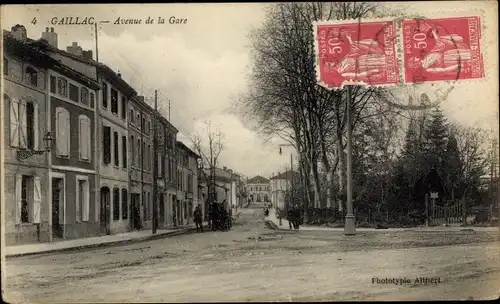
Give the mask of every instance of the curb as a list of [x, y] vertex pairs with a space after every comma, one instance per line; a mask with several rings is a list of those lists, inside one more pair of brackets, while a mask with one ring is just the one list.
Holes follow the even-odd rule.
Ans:
[[26, 256], [42, 255], [52, 253], [65, 253], [78, 250], [87, 249], [110, 247], [121, 245], [124, 245], [160, 239], [183, 234], [196, 231], [196, 228], [192, 227], [193, 228], [189, 228], [179, 229], [174, 231], [161, 234], [149, 235], [141, 238], [112, 241], [104, 243], [90, 244], [81, 245], [73, 247], [52, 249], [47, 250], [39, 252], [35, 252], [17, 253], [13, 254], [5, 255], [5, 258], [23, 257]]

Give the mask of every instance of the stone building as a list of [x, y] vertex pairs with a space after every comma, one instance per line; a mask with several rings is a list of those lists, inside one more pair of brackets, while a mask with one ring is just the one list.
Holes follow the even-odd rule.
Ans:
[[270, 195], [271, 193], [270, 188], [270, 184], [269, 179], [265, 178], [261, 176], [256, 176], [246, 181], [246, 190], [248, 197], [249, 202], [257, 202], [259, 203], [270, 202]]
[[5, 115], [4, 157], [6, 195], [5, 202], [14, 202], [5, 206], [6, 213], [5, 236], [7, 245], [34, 242], [51, 241], [55, 238], [73, 238], [89, 236], [96, 233], [98, 225], [94, 219], [95, 209], [91, 204], [95, 197], [94, 186], [96, 181], [95, 166], [95, 96], [99, 86], [97, 82], [55, 60], [38, 48], [28, 36], [24, 26], [16, 25], [11, 32], [4, 31], [4, 57], [3, 62], [4, 84], [4, 111], [10, 115]]
[[135, 96], [128, 101], [128, 133], [129, 137], [128, 142], [128, 147], [124, 147], [128, 153], [128, 162], [130, 182], [129, 186], [130, 192], [130, 221], [131, 229], [142, 229], [151, 228], [150, 225], [152, 214], [152, 176], [153, 162], [152, 121], [153, 110], [145, 101], [143, 96]]

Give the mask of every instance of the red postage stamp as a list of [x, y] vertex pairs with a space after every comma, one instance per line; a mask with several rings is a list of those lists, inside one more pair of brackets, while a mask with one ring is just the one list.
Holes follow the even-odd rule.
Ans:
[[326, 22], [314, 22], [315, 43], [317, 58], [316, 67], [319, 84], [327, 88], [340, 88], [346, 83], [363, 83], [369, 85], [387, 85], [399, 83], [399, 67], [396, 52], [396, 29], [394, 21], [367, 21], [349, 20], [336, 23]]
[[405, 83], [411, 83], [480, 78], [484, 77], [484, 68], [480, 45], [481, 31], [480, 17], [473, 17], [447, 18], [438, 19], [408, 20], [403, 21], [402, 30], [404, 54], [404, 67]]

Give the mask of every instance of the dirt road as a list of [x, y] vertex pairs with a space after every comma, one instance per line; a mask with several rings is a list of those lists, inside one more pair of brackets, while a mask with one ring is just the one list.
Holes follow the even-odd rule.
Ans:
[[[472, 297], [479, 299], [498, 297], [500, 277], [500, 257], [498, 233], [477, 232], [443, 233], [399, 232], [389, 233], [381, 232], [361, 233], [349, 238], [339, 233], [312, 231], [289, 232], [268, 230], [264, 224], [255, 222], [248, 214], [229, 232], [209, 232], [186, 235], [130, 245], [68, 253], [7, 259], [4, 298], [12, 302], [154, 302], [239, 301], [390, 300], [466, 299]], [[403, 285], [373, 283], [373, 279], [398, 278], [412, 281]], [[414, 282], [418, 277], [439, 278], [439, 283], [426, 285]]]

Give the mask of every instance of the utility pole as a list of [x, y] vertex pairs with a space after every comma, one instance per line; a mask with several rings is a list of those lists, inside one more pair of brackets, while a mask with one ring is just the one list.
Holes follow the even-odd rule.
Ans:
[[158, 193], [157, 184], [158, 167], [157, 160], [157, 152], [158, 154], [157, 147], [157, 129], [156, 125], [157, 117], [157, 90], [155, 90], [155, 95], [153, 119], [153, 206], [152, 229], [152, 234], [156, 234], [157, 211], [157, 191]]
[[168, 119], [170, 123], [171, 121], [170, 119], [171, 115], [170, 117], [171, 109], [171, 103], [169, 99], [168, 101]]
[[352, 87], [348, 85], [347, 90], [346, 108], [347, 124], [347, 213], [345, 219], [345, 229], [344, 231], [345, 235], [356, 235], [355, 218], [353, 212], [353, 193], [352, 184], [353, 180], [352, 173], [352, 129], [351, 108], [352, 98], [351, 93]]
[[290, 153], [290, 157], [291, 173], [291, 199], [292, 207], [296, 206], [295, 205], [295, 202], [294, 197], [295, 199], [294, 190], [294, 179], [293, 162], [293, 155], [294, 154]]
[[[96, 62], [99, 62], [99, 58], [98, 53], [99, 55], [98, 46], [98, 34], [97, 23], [98, 22], [94, 23], [95, 37], [96, 53]], [[96, 69], [98, 69], [97, 66]]]

